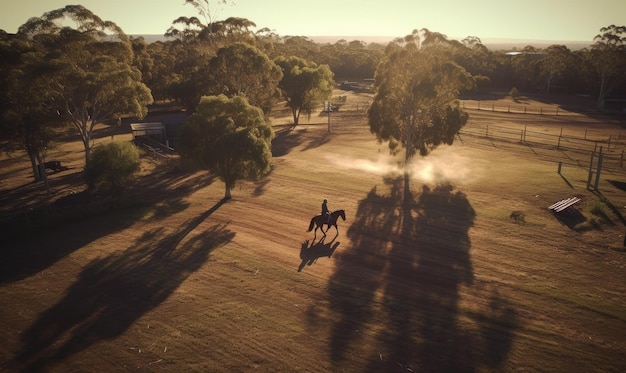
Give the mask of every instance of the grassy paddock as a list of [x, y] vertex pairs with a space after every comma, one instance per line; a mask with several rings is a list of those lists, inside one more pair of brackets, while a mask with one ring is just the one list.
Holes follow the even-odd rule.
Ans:
[[[294, 129], [276, 126], [273, 172], [260, 183], [242, 182], [234, 189], [232, 200], [222, 204], [223, 184], [209, 175], [162, 168], [146, 157], [142, 177], [133, 192], [140, 205], [89, 215], [1, 244], [0, 371], [92, 371], [160, 370], [167, 371], [348, 371], [623, 371], [626, 327], [622, 210], [626, 203], [624, 192], [625, 173], [615, 169], [603, 175], [598, 191], [586, 190], [587, 170], [572, 163], [557, 173], [557, 164], [573, 157], [567, 152], [469, 135], [411, 165], [408, 183], [397, 163], [372, 136], [363, 117], [347, 110], [345, 116], [335, 112], [331, 135], [325, 125], [303, 124]], [[18, 211], [51, 200], [39, 193], [38, 185], [28, 184], [28, 164], [22, 156], [11, 158], [2, 155], [2, 213]], [[50, 176], [55, 196], [65, 197], [81, 192], [80, 178], [73, 175], [81, 169], [80, 143], [68, 142], [50, 153], [70, 165], [70, 170]], [[345, 208], [347, 217], [322, 240], [305, 230], [325, 197], [332, 209]], [[571, 217], [556, 216], [546, 207], [573, 194], [582, 198]], [[502, 113], [482, 113], [471, 118], [468, 127], [502, 121]], [[549, 130], [564, 125], [559, 118], [534, 116], [537, 125]], [[589, 117], [587, 125], [612, 132], [617, 126]], [[598, 219], [586, 229], [572, 223], [581, 217]], [[510, 219], [513, 212], [522, 213], [523, 222]], [[506, 119], [515, 123], [518, 114]]]

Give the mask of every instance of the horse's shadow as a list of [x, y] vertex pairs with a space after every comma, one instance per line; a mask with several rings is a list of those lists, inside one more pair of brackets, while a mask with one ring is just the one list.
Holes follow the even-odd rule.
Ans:
[[300, 257], [302, 260], [298, 268], [298, 272], [301, 272], [305, 265], [311, 265], [316, 262], [318, 258], [322, 257], [326, 257], [330, 258], [336, 249], [340, 244], [340, 242], [334, 242], [335, 238], [328, 243], [324, 243], [324, 237], [321, 239], [316, 244], [314, 240], [309, 247], [309, 240], [305, 240], [302, 244], [300, 252]]

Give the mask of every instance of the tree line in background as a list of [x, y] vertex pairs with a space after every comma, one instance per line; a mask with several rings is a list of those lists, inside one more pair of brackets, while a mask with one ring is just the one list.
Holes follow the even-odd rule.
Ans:
[[[381, 141], [407, 148], [407, 158], [415, 152], [426, 155], [429, 145], [448, 141], [445, 133], [432, 132], [426, 142], [416, 142], [416, 121], [434, 122], [444, 120], [452, 129], [465, 124], [464, 113], [452, 104], [459, 94], [516, 88], [522, 92], [571, 93], [587, 94], [598, 98], [598, 109], [603, 110], [605, 98], [626, 94], [626, 27], [612, 25], [601, 29], [590, 48], [573, 51], [562, 45], [553, 45], [543, 50], [528, 46], [514, 54], [487, 49], [478, 37], [470, 36], [461, 41], [449, 40], [444, 35], [423, 29], [384, 45], [341, 40], [333, 44], [320, 44], [301, 36], [279, 36], [267, 28], [258, 29], [249, 19], [234, 17], [216, 21], [208, 0], [185, 0], [196, 8], [200, 17], [178, 17], [165, 34], [167, 40], [147, 44], [143, 38], [131, 38], [112, 22], [103, 20], [82, 6], [68, 6], [29, 20], [13, 35], [0, 30], [0, 91], [1, 133], [6, 150], [23, 149], [30, 157], [35, 179], [45, 179], [37, 165], [44, 161], [46, 151], [61, 126], [72, 125], [80, 135], [85, 149], [85, 164], [89, 166], [94, 126], [99, 123], [115, 124], [123, 116], [143, 117], [152, 103], [176, 103], [193, 112], [202, 101], [203, 113], [213, 112], [205, 106], [213, 104], [226, 108], [251, 106], [260, 109], [266, 122], [275, 103], [283, 100], [293, 113], [293, 123], [297, 126], [301, 112], [309, 115], [331, 94], [335, 81], [376, 78], [375, 88], [381, 92], [414, 96], [406, 107], [394, 102], [397, 110], [416, 110], [411, 116], [393, 119], [404, 129], [400, 135], [384, 121], [405, 112], [387, 112], [390, 107], [382, 94], [377, 94], [369, 116], [371, 128]], [[252, 113], [241, 125], [256, 134], [265, 126]], [[423, 74], [454, 78], [443, 95], [441, 82], [420, 80]], [[241, 170], [239, 176], [258, 174], [241, 165], [250, 165], [251, 159], [233, 159]], [[207, 167], [217, 164], [201, 159], [206, 156], [195, 152], [196, 161]], [[261, 146], [255, 156], [268, 157], [266, 149]], [[429, 58], [425, 46], [438, 46]], [[263, 139], [271, 142], [272, 135], [261, 130]], [[235, 97], [243, 97], [246, 103], [227, 101]], [[267, 171], [267, 162], [261, 161], [258, 166]], [[437, 113], [431, 118], [416, 114]], [[206, 101], [205, 96], [222, 97]], [[226, 183], [233, 184], [231, 175]]]

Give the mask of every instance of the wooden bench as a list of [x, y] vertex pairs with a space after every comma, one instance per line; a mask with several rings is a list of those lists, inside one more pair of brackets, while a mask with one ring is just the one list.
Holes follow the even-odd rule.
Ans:
[[551, 210], [555, 212], [561, 212], [582, 200], [578, 197], [572, 197], [570, 198], [564, 199], [555, 203], [547, 208]]

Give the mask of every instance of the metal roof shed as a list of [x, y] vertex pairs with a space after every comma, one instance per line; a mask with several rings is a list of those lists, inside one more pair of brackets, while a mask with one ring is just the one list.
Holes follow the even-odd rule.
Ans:
[[166, 133], [165, 126], [160, 122], [155, 122], [151, 123], [132, 123], [130, 124], [132, 132], [133, 140], [140, 136], [149, 137], [155, 137], [160, 138], [163, 142], [166, 138]]

